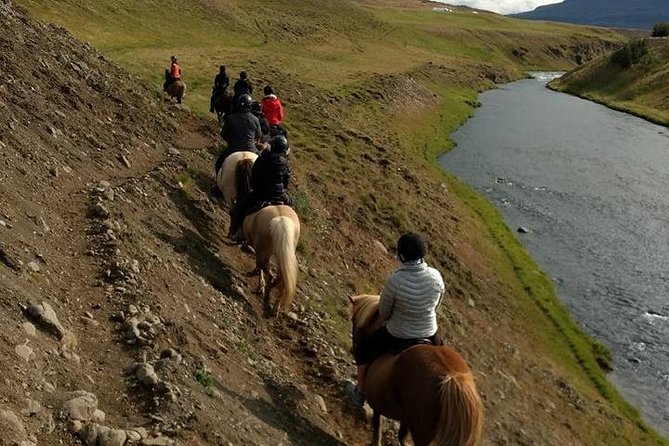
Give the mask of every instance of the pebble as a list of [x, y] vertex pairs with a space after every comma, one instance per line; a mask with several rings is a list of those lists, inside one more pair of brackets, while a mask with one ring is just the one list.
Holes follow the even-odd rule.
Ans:
[[518, 233], [527, 234], [531, 232], [531, 230], [529, 228], [520, 226], [517, 230]]
[[31, 316], [36, 319], [39, 324], [48, 331], [55, 335], [58, 339], [62, 339], [64, 336], [66, 331], [60, 323], [56, 314], [48, 302], [43, 302], [39, 305], [35, 304], [30, 304], [27, 309], [27, 313]]
[[27, 434], [24, 426], [19, 417], [13, 411], [0, 410], [0, 431], [2, 434], [2, 440], [7, 442], [7, 444], [12, 444], [13, 441], [18, 442], [26, 438]]
[[27, 408], [23, 409], [22, 414], [26, 416], [32, 416], [40, 412], [41, 408], [41, 404], [37, 401], [28, 398], [27, 400], [26, 398], [26, 407]]
[[381, 254], [387, 255], [389, 254], [388, 250], [384, 244], [378, 240], [374, 240], [374, 245]]
[[91, 421], [100, 424], [105, 422], [106, 416], [105, 412], [99, 409], [96, 409], [93, 413], [92, 418], [91, 416]]
[[92, 217], [101, 218], [107, 218], [111, 215], [110, 214], [109, 210], [101, 203], [97, 203], [92, 206], [91, 207], [89, 212]]
[[326, 403], [324, 399], [321, 395], [315, 395], [315, 400], [317, 405], [322, 412], [327, 413], [328, 411]]
[[86, 391], [76, 391], [66, 394], [66, 400], [63, 404], [60, 413], [60, 418], [62, 419], [79, 420], [83, 422], [89, 422], [97, 409], [98, 401], [95, 395]]
[[110, 429], [99, 433], [97, 440], [96, 446], [124, 446], [127, 437], [125, 430], [114, 429]]
[[147, 387], [152, 387], [159, 383], [159, 379], [152, 365], [147, 363], [142, 363], [136, 368], [135, 373], [137, 380]]
[[37, 273], [41, 271], [41, 269], [39, 263], [36, 261], [32, 261], [27, 264], [28, 269], [32, 272]]
[[35, 325], [29, 322], [25, 322], [21, 325], [23, 330], [28, 336], [32, 337], [36, 337], [36, 330]]
[[33, 358], [34, 354], [33, 349], [28, 346], [24, 344], [20, 344], [22, 345], [17, 345], [15, 348], [15, 353], [21, 358], [27, 362], [28, 362]]

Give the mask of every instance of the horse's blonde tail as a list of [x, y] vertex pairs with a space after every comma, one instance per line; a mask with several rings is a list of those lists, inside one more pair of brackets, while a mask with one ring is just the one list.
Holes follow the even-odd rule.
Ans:
[[448, 374], [442, 381], [440, 395], [441, 405], [438, 423], [438, 429], [434, 444], [438, 446], [476, 446], [482, 436], [483, 424], [483, 406], [474, 382], [472, 372]]
[[297, 285], [297, 277], [298, 271], [296, 253], [296, 235], [295, 224], [291, 218], [284, 216], [280, 216], [271, 220], [270, 225], [270, 230], [273, 246], [273, 252], [276, 258], [279, 272], [278, 281], [279, 287], [278, 306], [284, 310], [288, 310], [293, 301]]

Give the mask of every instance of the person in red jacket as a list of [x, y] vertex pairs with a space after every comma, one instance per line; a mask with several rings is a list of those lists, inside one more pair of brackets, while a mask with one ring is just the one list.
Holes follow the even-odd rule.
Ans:
[[284, 110], [281, 102], [274, 93], [273, 88], [268, 85], [264, 87], [264, 97], [261, 102], [261, 108], [265, 117], [269, 123], [272, 131], [271, 134], [280, 134], [287, 137], [287, 131], [281, 124], [284, 117]]

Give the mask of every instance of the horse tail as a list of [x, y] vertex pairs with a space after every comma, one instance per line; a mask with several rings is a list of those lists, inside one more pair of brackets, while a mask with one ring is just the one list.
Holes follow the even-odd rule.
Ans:
[[297, 244], [295, 226], [293, 220], [285, 216], [280, 216], [271, 220], [270, 225], [270, 231], [273, 247], [273, 252], [276, 258], [279, 272], [278, 281], [279, 288], [278, 307], [287, 310], [292, 303], [296, 291], [298, 270], [296, 254], [296, 242]]
[[447, 375], [442, 381], [440, 395], [441, 405], [438, 424], [439, 428], [435, 440], [435, 446], [476, 446], [482, 436], [483, 424], [483, 406], [474, 382], [472, 372], [466, 372], [458, 372]]
[[246, 195], [251, 191], [251, 177], [254, 160], [248, 158], [244, 158], [238, 162], [235, 171], [235, 184], [236, 194], [234, 194], [237, 200]]

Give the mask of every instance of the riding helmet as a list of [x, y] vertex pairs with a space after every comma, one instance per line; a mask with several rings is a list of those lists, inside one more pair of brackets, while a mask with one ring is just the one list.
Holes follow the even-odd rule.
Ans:
[[177, 59], [176, 55], [172, 55], [171, 57], [171, 61], [172, 61], [176, 62], [177, 60]]
[[256, 101], [253, 101], [251, 105], [251, 111], [254, 113], [260, 113], [262, 112], [262, 108], [260, 103]]
[[397, 245], [397, 254], [399, 259], [403, 262], [419, 260], [425, 256], [427, 252], [426, 244], [421, 234], [409, 232], [402, 235], [399, 239]]
[[276, 135], [278, 136], [273, 137], [271, 141], [271, 152], [274, 153], [285, 154], [289, 153], [289, 146], [288, 141], [285, 137], [281, 135]]
[[239, 96], [237, 104], [239, 110], [243, 110], [248, 111], [251, 109], [252, 103], [253, 101], [251, 96], [247, 94], [243, 94]]
[[266, 87], [265, 85], [263, 92], [264, 90], [264, 95], [267, 96], [274, 94], [274, 92], [272, 86], [268, 85]]
[[241, 71], [240, 74], [240, 79], [247, 79], [247, 75], [246, 71]]

